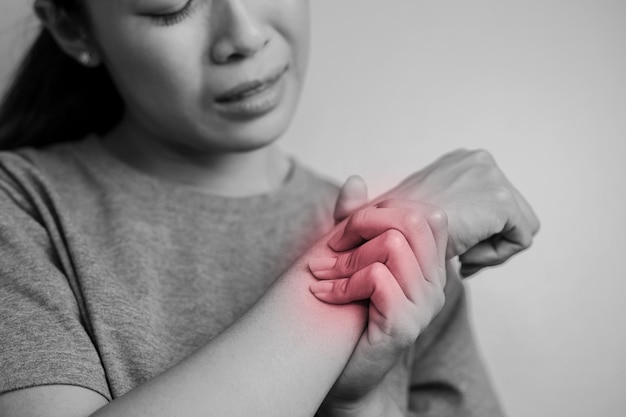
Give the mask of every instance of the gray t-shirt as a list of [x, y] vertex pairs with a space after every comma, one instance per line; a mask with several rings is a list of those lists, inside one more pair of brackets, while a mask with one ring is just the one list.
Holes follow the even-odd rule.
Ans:
[[[168, 182], [137, 171], [109, 155], [95, 136], [82, 141], [57, 145], [40, 150], [28, 149], [0, 154], [0, 392], [48, 384], [70, 384], [92, 389], [111, 401], [173, 365], [203, 345], [240, 317], [311, 243], [332, 225], [331, 215], [338, 188], [294, 162], [288, 180], [274, 193], [242, 198], [228, 198], [208, 194], [198, 189]], [[448, 280], [446, 307], [400, 364], [388, 375], [387, 382], [404, 409], [409, 402], [415, 410], [473, 410], [462, 415], [496, 416], [497, 405], [473, 344], [466, 317], [462, 286], [456, 277]]]

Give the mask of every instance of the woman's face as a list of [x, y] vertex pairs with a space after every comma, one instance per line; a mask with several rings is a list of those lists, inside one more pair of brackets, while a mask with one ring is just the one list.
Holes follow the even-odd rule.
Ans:
[[194, 151], [243, 151], [259, 148], [273, 141], [285, 131], [294, 113], [307, 66], [309, 26], [309, 0], [85, 0], [91, 23], [93, 35], [104, 62], [126, 104], [125, 123], [144, 135], [174, 146]]

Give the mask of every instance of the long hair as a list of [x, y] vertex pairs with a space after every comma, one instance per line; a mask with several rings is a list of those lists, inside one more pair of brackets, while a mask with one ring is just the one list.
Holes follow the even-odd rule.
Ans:
[[[0, 151], [27, 146], [39, 147], [59, 142], [74, 141], [93, 133], [102, 135], [112, 128], [120, 119], [124, 109], [122, 100], [107, 71], [102, 65], [97, 68], [85, 68], [63, 52], [47, 29], [43, 28], [24, 57], [0, 105]], [[63, 8], [69, 13], [76, 14], [80, 12], [79, 0], [55, 0], [56, 5]]]

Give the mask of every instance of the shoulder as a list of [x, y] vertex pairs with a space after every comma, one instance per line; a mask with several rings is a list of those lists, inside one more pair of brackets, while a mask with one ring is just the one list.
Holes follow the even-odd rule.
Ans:
[[[296, 212], [306, 213], [311, 219], [315, 219], [316, 223], [326, 225], [332, 219], [332, 215], [339, 191], [339, 187], [330, 179], [324, 176], [294, 159], [291, 178], [283, 193], [283, 197], [281, 203], [283, 209], [291, 213]], [[295, 215], [296, 218], [304, 216], [299, 215]]]
[[78, 154], [85, 145], [84, 141], [76, 142], [62, 143], [47, 147], [39, 148], [26, 147], [10, 151], [4, 151], [0, 152], [0, 180], [4, 181], [13, 182], [35, 181], [49, 179], [56, 177], [64, 177], [68, 172], [77, 171], [79, 158]]
[[79, 212], [87, 216], [99, 207], [98, 203], [104, 187], [93, 167], [95, 159], [89, 155], [89, 144], [83, 141], [59, 144], [42, 148], [24, 148], [6, 152], [0, 152], [0, 223], [3, 228], [12, 228], [14, 224], [20, 224], [22, 228], [29, 230], [33, 236], [39, 236], [42, 241], [46, 235], [54, 234]]
[[34, 197], [48, 187], [42, 186], [45, 182], [44, 177], [36, 165], [28, 156], [31, 151], [24, 149], [13, 151], [8, 151], [0, 152], [0, 207], [2, 207], [0, 215], [8, 215], [10, 211], [8, 209], [9, 205], [17, 206], [22, 209], [29, 212], [33, 211], [35, 206]]
[[300, 161], [294, 158], [293, 163], [294, 166], [292, 175], [295, 177], [294, 180], [298, 185], [298, 190], [308, 195], [314, 196], [316, 201], [328, 204], [334, 205], [340, 188], [336, 182], [330, 178], [301, 163]]
[[[61, 143], [41, 148], [25, 148], [0, 152], [0, 199], [6, 202], [7, 198], [22, 205], [28, 202], [32, 204], [41, 199], [49, 201], [55, 200], [57, 196], [69, 193], [69, 197], [80, 189], [80, 184], [88, 182], [88, 177], [93, 177], [92, 166], [98, 161], [93, 149], [93, 138], [87, 138], [81, 141]], [[87, 184], [81, 188], [89, 188], [89, 184]]]

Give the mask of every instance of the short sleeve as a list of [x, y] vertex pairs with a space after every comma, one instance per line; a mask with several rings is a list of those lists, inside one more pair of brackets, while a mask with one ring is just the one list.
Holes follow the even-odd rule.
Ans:
[[77, 301], [78, 288], [74, 288], [63, 271], [55, 241], [62, 240], [62, 236], [52, 239], [45, 217], [54, 218], [53, 213], [42, 213], [46, 201], [33, 205], [33, 197], [23, 190], [3, 166], [0, 170], [0, 393], [36, 386], [56, 384], [81, 386], [95, 391], [110, 400], [111, 398], [101, 360], [85, 325], [86, 321]]

